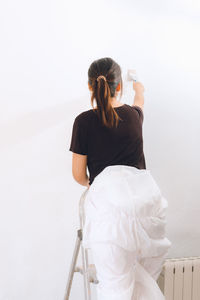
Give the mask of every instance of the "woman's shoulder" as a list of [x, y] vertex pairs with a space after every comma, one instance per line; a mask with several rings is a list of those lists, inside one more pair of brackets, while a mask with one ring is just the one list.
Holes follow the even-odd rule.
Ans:
[[137, 111], [139, 111], [143, 113], [143, 111], [141, 107], [133, 104], [134, 105], [125, 104], [126, 106], [127, 107], [131, 109], [133, 109]]
[[93, 109], [88, 109], [90, 110], [83, 111], [78, 114], [75, 118], [76, 121], [82, 124], [89, 121], [89, 119], [90, 121], [93, 115]]
[[132, 105], [126, 104], [126, 107], [131, 111], [137, 112], [137, 113], [142, 120], [142, 122], [144, 118], [144, 114], [143, 111], [141, 107], [136, 105]]

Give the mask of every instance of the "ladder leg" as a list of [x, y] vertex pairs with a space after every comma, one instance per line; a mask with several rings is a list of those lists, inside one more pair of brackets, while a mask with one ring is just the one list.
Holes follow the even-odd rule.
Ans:
[[[89, 267], [88, 253], [88, 249], [83, 250], [85, 251], [86, 268], [87, 270], [87, 286], [88, 296], [88, 300], [91, 300], [91, 293], [90, 284], [89, 271], [88, 273]], [[83, 246], [82, 247], [83, 249]]]
[[64, 300], [68, 300], [69, 298], [70, 293], [72, 284], [72, 282], [75, 270], [77, 259], [80, 247], [80, 245], [82, 237], [82, 231], [80, 228], [77, 232], [77, 237], [74, 251], [69, 273], [68, 280], [65, 292], [64, 299]]
[[85, 248], [81, 245], [82, 255], [82, 260], [83, 272], [84, 286], [85, 296], [85, 300], [91, 300], [91, 294], [90, 285], [88, 269], [88, 254], [87, 249], [83, 249]]
[[[83, 274], [84, 284], [85, 300], [91, 300], [90, 281], [88, 269], [88, 254], [87, 249], [84, 248], [82, 244], [81, 243], [82, 257], [82, 262]], [[87, 190], [85, 190], [80, 199], [79, 206], [80, 227], [82, 229], [83, 229], [85, 221], [84, 205], [85, 199], [86, 196], [89, 190], [88, 188]]]

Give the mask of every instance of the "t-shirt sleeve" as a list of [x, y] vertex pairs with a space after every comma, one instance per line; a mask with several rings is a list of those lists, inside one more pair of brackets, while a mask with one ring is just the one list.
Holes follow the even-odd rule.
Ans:
[[144, 118], [143, 109], [142, 111], [141, 107], [134, 105], [133, 106], [133, 107], [137, 112], [139, 115], [139, 117], [142, 123], [143, 123]]
[[87, 155], [88, 151], [87, 146], [87, 130], [83, 122], [80, 122], [80, 118], [76, 117], [73, 124], [71, 140], [69, 151], [79, 154]]

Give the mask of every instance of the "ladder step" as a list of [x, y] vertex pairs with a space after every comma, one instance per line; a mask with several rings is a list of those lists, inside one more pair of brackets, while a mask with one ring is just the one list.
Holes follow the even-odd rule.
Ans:
[[96, 269], [94, 264], [90, 264], [88, 268], [89, 276], [89, 281], [95, 284], [98, 284], [99, 282], [96, 276]]
[[74, 272], [81, 272], [79, 273], [83, 274], [83, 269], [81, 267], [77, 266], [76, 266], [74, 270]]
[[[89, 276], [89, 280], [91, 283], [98, 284], [99, 282], [96, 276], [96, 269], [94, 264], [90, 264], [88, 267], [87, 271], [88, 271]], [[81, 267], [77, 266], [74, 271], [74, 272], [78, 272], [82, 274], [83, 276], [83, 269]]]

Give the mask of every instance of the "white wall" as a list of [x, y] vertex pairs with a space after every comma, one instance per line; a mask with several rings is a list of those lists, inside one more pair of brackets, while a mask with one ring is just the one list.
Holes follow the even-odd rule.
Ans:
[[[94, 59], [110, 56], [121, 65], [124, 77], [127, 68], [135, 68], [145, 88], [145, 98], [143, 134], [144, 138], [144, 149], [147, 167], [157, 181], [169, 204], [168, 213], [167, 236], [173, 244], [168, 257], [172, 257], [200, 255], [199, 222], [200, 207], [199, 196], [200, 144], [199, 140], [200, 118], [200, 83], [199, 35], [200, 31], [200, 6], [198, 1], [161, 1], [157, 0], [119, 1], [59, 1], [39, 1], [11, 0], [1, 2], [0, 15], [1, 40], [0, 95], [2, 107], [0, 111], [1, 142], [1, 198], [0, 221], [1, 244], [0, 251], [0, 300], [62, 300], [79, 223], [78, 214], [78, 205], [80, 196], [85, 189], [73, 180], [71, 172], [71, 153], [68, 149], [70, 141], [73, 120], [77, 114], [90, 108], [90, 95], [87, 85], [87, 73], [89, 66]], [[83, 299], [82, 276], [75, 273], [71, 299]], [[132, 103], [134, 94], [129, 85], [125, 92], [122, 102]]]

